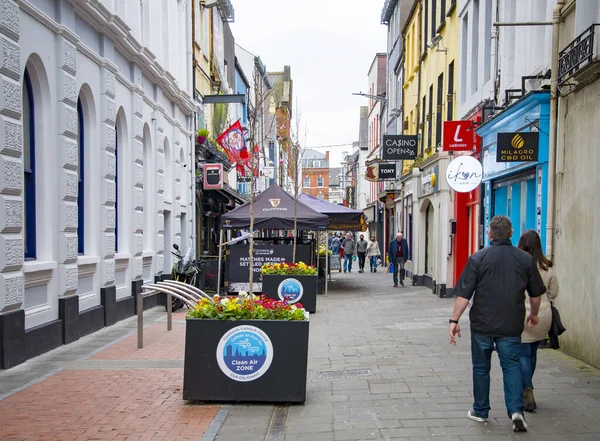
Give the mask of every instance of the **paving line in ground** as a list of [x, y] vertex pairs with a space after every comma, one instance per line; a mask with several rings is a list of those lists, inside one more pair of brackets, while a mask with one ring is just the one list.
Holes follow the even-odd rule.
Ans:
[[51, 371], [23, 385], [5, 393], [0, 396], [0, 401], [1, 401], [13, 395], [26, 389], [31, 386], [40, 382], [64, 370], [64, 368], [59, 368]]
[[229, 413], [233, 406], [231, 405], [223, 405], [217, 413], [201, 439], [201, 441], [214, 441], [217, 439], [218, 433], [225, 421]]
[[285, 435], [285, 426], [287, 419], [289, 407], [288, 405], [278, 405], [274, 407], [273, 412], [267, 433], [264, 441], [284, 441]]

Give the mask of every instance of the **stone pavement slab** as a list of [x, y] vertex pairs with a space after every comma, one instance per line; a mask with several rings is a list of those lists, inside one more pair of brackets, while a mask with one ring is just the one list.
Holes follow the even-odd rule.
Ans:
[[0, 371], [0, 440], [123, 440], [274, 441], [443, 440], [452, 441], [557, 440], [580, 441], [600, 440], [600, 373], [595, 369], [558, 351], [540, 350], [535, 381], [538, 412], [526, 415], [531, 430], [524, 434], [514, 434], [504, 408], [502, 379], [498, 361], [494, 355], [490, 396], [492, 410], [488, 424], [479, 424], [465, 419], [472, 400], [468, 318], [463, 319], [463, 336], [456, 348], [448, 343], [448, 319], [455, 301], [435, 297], [428, 288], [408, 286], [393, 289], [390, 275], [383, 273], [336, 273], [328, 295], [319, 297], [317, 313], [311, 316], [307, 402], [303, 405], [281, 406], [250, 404], [215, 406], [185, 403], [181, 398], [185, 327], [185, 312], [176, 313], [172, 332], [166, 332], [165, 309], [157, 308], [145, 312], [145, 348], [137, 350], [134, 317], [6, 371]]
[[[600, 410], [600, 372], [558, 351], [540, 350], [535, 381], [538, 412], [525, 415], [531, 430], [527, 433], [515, 435], [505, 411], [502, 378], [498, 360], [494, 354], [490, 397], [492, 408], [488, 424], [479, 424], [466, 419], [466, 413], [472, 404], [470, 342], [467, 316], [462, 320], [463, 336], [456, 347], [449, 344], [448, 321], [455, 300], [436, 298], [428, 288], [408, 286], [393, 289], [391, 276], [383, 272], [358, 274], [354, 272], [335, 274], [327, 296], [319, 296], [317, 311], [311, 318], [307, 402], [303, 405], [288, 406], [284, 441], [325, 440], [337, 441], [366, 440], [447, 440], [451, 441], [558, 440], [600, 440], [597, 420]], [[229, 427], [239, 427], [254, 406], [235, 405], [218, 434], [217, 440], [228, 440], [232, 433]], [[269, 424], [271, 416], [266, 407], [261, 407], [262, 416], [255, 414], [252, 423], [258, 440], [270, 440]]]

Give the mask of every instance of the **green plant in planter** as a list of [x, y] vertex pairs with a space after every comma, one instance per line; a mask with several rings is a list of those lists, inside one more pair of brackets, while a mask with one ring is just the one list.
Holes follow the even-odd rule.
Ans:
[[249, 296], [243, 291], [237, 296], [229, 296], [221, 298], [216, 295], [212, 300], [205, 298], [199, 301], [187, 315], [188, 318], [227, 320], [283, 320], [288, 321], [307, 320], [307, 314], [301, 304], [290, 305], [283, 301], [279, 301], [263, 296]]
[[261, 273], [264, 275], [317, 275], [317, 269], [313, 266], [309, 266], [302, 262], [297, 263], [289, 264], [285, 263], [265, 264], [261, 267]]

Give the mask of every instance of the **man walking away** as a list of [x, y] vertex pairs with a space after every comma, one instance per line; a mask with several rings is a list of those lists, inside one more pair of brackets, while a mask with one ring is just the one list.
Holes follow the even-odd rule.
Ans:
[[351, 233], [347, 233], [346, 237], [343, 241], [341, 247], [344, 253], [344, 261], [343, 268], [345, 274], [346, 271], [351, 272], [352, 268], [352, 263], [356, 248], [356, 242]]
[[408, 244], [402, 233], [398, 233], [395, 239], [391, 241], [388, 248], [389, 262], [394, 265], [394, 270], [393, 277], [394, 287], [398, 287], [398, 273], [400, 273], [400, 285], [404, 286], [405, 271], [404, 266], [405, 262], [408, 258], [409, 254]]
[[456, 297], [454, 311], [450, 320], [450, 342], [456, 345], [456, 336], [462, 336], [458, 322], [472, 297], [473, 303], [470, 311], [473, 390], [474, 404], [467, 414], [468, 419], [483, 423], [487, 420], [490, 408], [489, 400], [491, 357], [495, 343], [503, 373], [505, 404], [513, 425], [513, 431], [524, 432], [527, 428], [523, 414], [524, 405], [522, 376], [520, 363], [521, 345], [521, 335], [524, 329], [525, 317], [525, 290], [529, 293], [531, 309], [530, 314], [527, 318], [527, 326], [532, 327], [538, 324], [538, 312], [542, 295], [546, 290], [536, 264], [531, 255], [513, 246], [510, 240], [513, 232], [510, 220], [504, 216], [496, 216], [490, 221], [489, 237], [492, 245], [471, 255], [454, 290]]
[[357, 243], [357, 252], [359, 263], [359, 273], [364, 273], [364, 269], [366, 257], [368, 243], [364, 238], [364, 236], [365, 235], [361, 234], [358, 242]]

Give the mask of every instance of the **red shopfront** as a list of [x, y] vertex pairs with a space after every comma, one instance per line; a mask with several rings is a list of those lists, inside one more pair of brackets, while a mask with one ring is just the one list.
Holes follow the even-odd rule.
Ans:
[[[479, 186], [476, 190], [466, 193], [453, 192], [454, 200], [454, 209], [456, 225], [456, 231], [454, 237], [454, 280], [456, 284], [463, 270], [470, 255], [479, 250], [479, 231], [481, 207], [480, 202], [481, 191]], [[471, 130], [475, 130], [476, 126], [482, 122], [482, 110], [478, 110], [465, 120], [473, 123]], [[473, 152], [463, 152], [480, 160], [481, 142], [481, 138], [476, 135], [475, 148]]]

